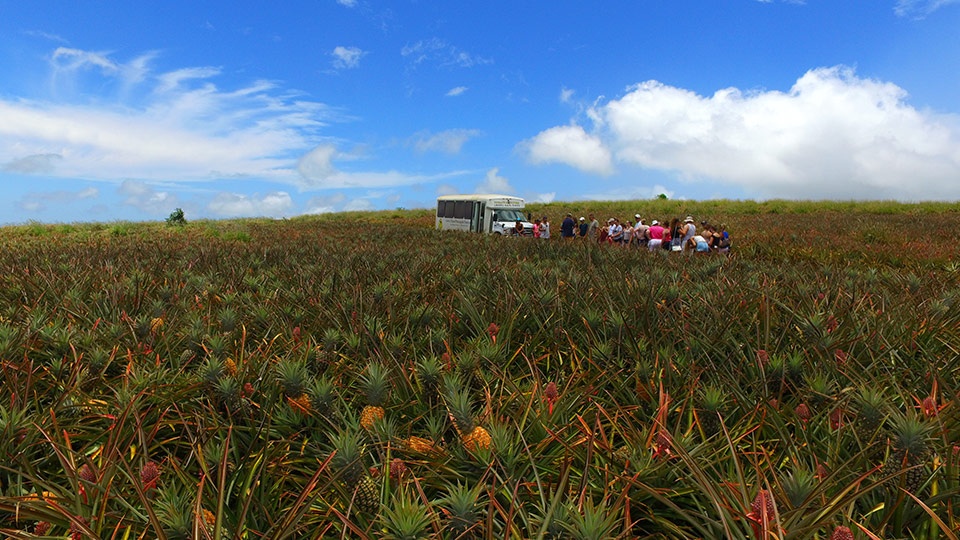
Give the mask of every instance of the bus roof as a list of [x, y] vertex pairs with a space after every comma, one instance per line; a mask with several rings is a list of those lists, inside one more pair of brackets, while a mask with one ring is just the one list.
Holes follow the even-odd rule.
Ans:
[[461, 194], [459, 195], [447, 195], [438, 197], [437, 201], [486, 201], [489, 205], [494, 207], [515, 208], [523, 208], [525, 202], [522, 198], [513, 196], [498, 194]]

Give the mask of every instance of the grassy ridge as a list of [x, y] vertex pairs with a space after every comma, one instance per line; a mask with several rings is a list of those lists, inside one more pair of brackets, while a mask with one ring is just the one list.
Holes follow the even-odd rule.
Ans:
[[[735, 237], [734, 257], [688, 257], [577, 243], [434, 232], [429, 211], [400, 211], [273, 220], [196, 221], [179, 228], [158, 224], [29, 225], [0, 229], [0, 528], [9, 536], [29, 537], [46, 525], [50, 534], [98, 538], [116, 533], [148, 538], [481, 537], [829, 538], [844, 526], [865, 537], [956, 538], [957, 531], [960, 352], [960, 282], [950, 230], [957, 230], [957, 205], [819, 206], [815, 204], [731, 203], [643, 202], [569, 206], [574, 213], [703, 218], [725, 222]], [[385, 414], [367, 430], [359, 421], [376, 401]], [[531, 206], [558, 222], [569, 205]], [[492, 444], [478, 444], [464, 421], [482, 427]], [[370, 382], [385, 371], [385, 387]]]

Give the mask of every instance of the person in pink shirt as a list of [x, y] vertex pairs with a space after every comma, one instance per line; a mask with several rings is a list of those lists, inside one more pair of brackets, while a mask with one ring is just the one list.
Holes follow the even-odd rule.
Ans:
[[664, 228], [658, 220], [653, 220], [648, 230], [649, 240], [647, 247], [649, 251], [654, 251], [661, 248], [661, 245], [663, 240]]

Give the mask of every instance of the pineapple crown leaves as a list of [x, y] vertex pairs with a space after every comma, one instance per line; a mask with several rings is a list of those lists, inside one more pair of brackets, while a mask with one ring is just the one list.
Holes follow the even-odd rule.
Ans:
[[725, 392], [718, 386], [714, 385], [710, 385], [703, 388], [701, 395], [701, 406], [704, 410], [712, 412], [719, 411], [722, 409], [725, 399]]
[[472, 432], [475, 424], [472, 411], [472, 406], [469, 391], [465, 389], [449, 389], [445, 397], [449, 413], [453, 420], [461, 436]]
[[276, 376], [281, 386], [284, 393], [287, 397], [296, 398], [303, 394], [310, 379], [310, 375], [305, 363], [288, 359], [284, 359], [279, 361], [276, 367]]
[[389, 373], [383, 365], [377, 362], [371, 362], [368, 366], [366, 373], [361, 376], [360, 382], [367, 399], [367, 403], [372, 406], [382, 406], [385, 402], [390, 389]]
[[442, 367], [439, 360], [434, 356], [427, 356], [418, 361], [416, 366], [417, 378], [423, 386], [436, 384], [439, 380], [442, 372]]
[[588, 499], [583, 504], [582, 511], [578, 512], [573, 509], [569, 510], [569, 517], [566, 526], [571, 538], [578, 540], [609, 538], [616, 536], [613, 532], [619, 518], [618, 513], [607, 508], [605, 504], [594, 505], [592, 500]]
[[391, 505], [383, 509], [381, 516], [384, 532], [383, 538], [388, 539], [402, 540], [428, 538], [427, 529], [434, 519], [434, 515], [430, 511], [428, 507], [422, 504], [416, 499], [405, 494], [394, 498]]
[[892, 443], [895, 449], [906, 452], [916, 458], [920, 458], [925, 454], [934, 426], [926, 423], [919, 416], [904, 414], [893, 416], [889, 424], [889, 431]]
[[447, 495], [441, 499], [438, 503], [444, 509], [444, 514], [448, 516], [454, 528], [464, 530], [472, 526], [478, 521], [479, 517], [478, 509], [479, 503], [479, 490], [470, 488], [466, 485], [458, 482], [455, 486], [451, 486], [448, 490]]
[[341, 473], [341, 478], [344, 482], [353, 483], [363, 474], [363, 465], [362, 461], [364, 449], [359, 432], [347, 430], [338, 433], [332, 437], [333, 454], [330, 461], [332, 471]]

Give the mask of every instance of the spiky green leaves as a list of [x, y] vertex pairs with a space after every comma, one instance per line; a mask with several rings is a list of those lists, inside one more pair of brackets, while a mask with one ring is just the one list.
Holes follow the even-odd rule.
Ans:
[[372, 362], [368, 364], [365, 374], [360, 379], [361, 386], [365, 394], [368, 405], [376, 407], [382, 407], [386, 401], [390, 388], [389, 374], [385, 367], [381, 364], [377, 362]]

